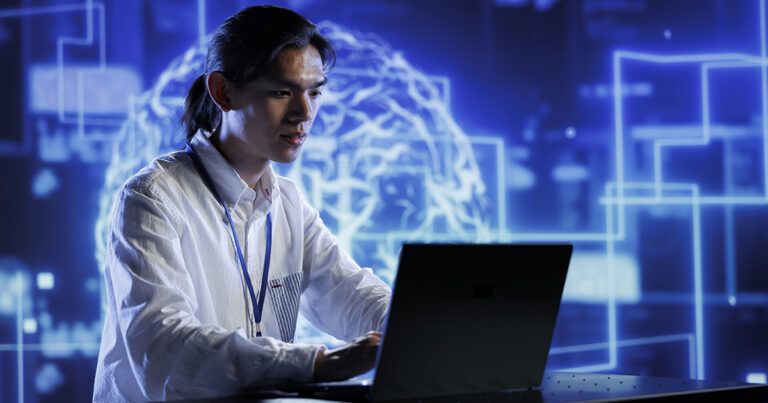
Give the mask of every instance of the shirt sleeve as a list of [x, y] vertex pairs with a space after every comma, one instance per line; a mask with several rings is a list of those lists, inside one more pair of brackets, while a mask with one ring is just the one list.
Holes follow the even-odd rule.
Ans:
[[194, 313], [197, 307], [194, 284], [184, 262], [181, 240], [183, 230], [181, 216], [157, 191], [154, 195], [149, 186], [138, 189], [125, 188], [117, 201], [108, 242], [108, 254], [105, 272], [109, 305], [116, 318], [118, 335], [122, 338], [129, 363], [142, 395], [149, 400], [160, 400], [232, 394], [246, 386], [290, 381], [303, 382], [313, 379], [314, 361], [320, 346], [285, 343], [270, 337], [248, 339], [242, 329], [232, 330], [200, 322]]
[[360, 268], [342, 249], [335, 238], [324, 224], [317, 211], [304, 200], [303, 205], [305, 239], [304, 264], [305, 279], [309, 279], [302, 297], [301, 311], [307, 319], [320, 329], [339, 339], [349, 341], [371, 330], [382, 331], [384, 324], [391, 295], [391, 288], [378, 277], [368, 268]]

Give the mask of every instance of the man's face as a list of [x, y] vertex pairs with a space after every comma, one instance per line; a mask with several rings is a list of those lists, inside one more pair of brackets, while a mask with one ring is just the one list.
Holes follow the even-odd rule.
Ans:
[[274, 73], [248, 83], [232, 91], [231, 129], [239, 137], [246, 149], [241, 150], [256, 162], [260, 160], [269, 160], [284, 163], [293, 161], [298, 157], [301, 147], [309, 132], [321, 104], [321, 90], [326, 80], [319, 52], [313, 46], [309, 45], [302, 48], [288, 47], [278, 54]]

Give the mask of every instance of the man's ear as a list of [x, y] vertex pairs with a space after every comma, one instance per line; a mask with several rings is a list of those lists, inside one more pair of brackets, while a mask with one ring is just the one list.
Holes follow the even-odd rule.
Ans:
[[227, 112], [233, 110], [232, 102], [229, 93], [233, 87], [231, 83], [219, 72], [215, 71], [208, 76], [207, 83], [207, 89], [209, 94], [214, 102], [223, 112]]

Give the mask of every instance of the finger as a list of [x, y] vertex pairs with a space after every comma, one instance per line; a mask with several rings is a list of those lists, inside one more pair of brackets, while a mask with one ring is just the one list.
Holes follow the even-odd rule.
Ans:
[[380, 343], [381, 341], [379, 337], [375, 336], [369, 336], [355, 344], [362, 347], [366, 347], [371, 346], [376, 347], [381, 344]]
[[356, 338], [349, 342], [349, 345], [363, 344], [367, 339], [367, 337], [368, 336], [364, 335]]
[[376, 332], [376, 333], [369, 332], [362, 336], [356, 338], [349, 343], [352, 344], [358, 344], [362, 345], [373, 344], [379, 344], [381, 337], [380, 333]]
[[373, 337], [369, 338], [367, 345], [378, 346], [381, 344], [381, 338], [378, 336], [371, 336]]

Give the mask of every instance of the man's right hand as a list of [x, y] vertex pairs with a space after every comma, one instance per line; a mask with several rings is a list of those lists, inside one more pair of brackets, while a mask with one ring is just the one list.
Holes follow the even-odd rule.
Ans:
[[371, 331], [347, 344], [341, 347], [331, 350], [322, 349], [318, 353], [314, 369], [314, 376], [316, 381], [334, 381], [347, 379], [359, 375], [368, 371], [374, 367], [377, 352], [381, 338], [381, 332]]

